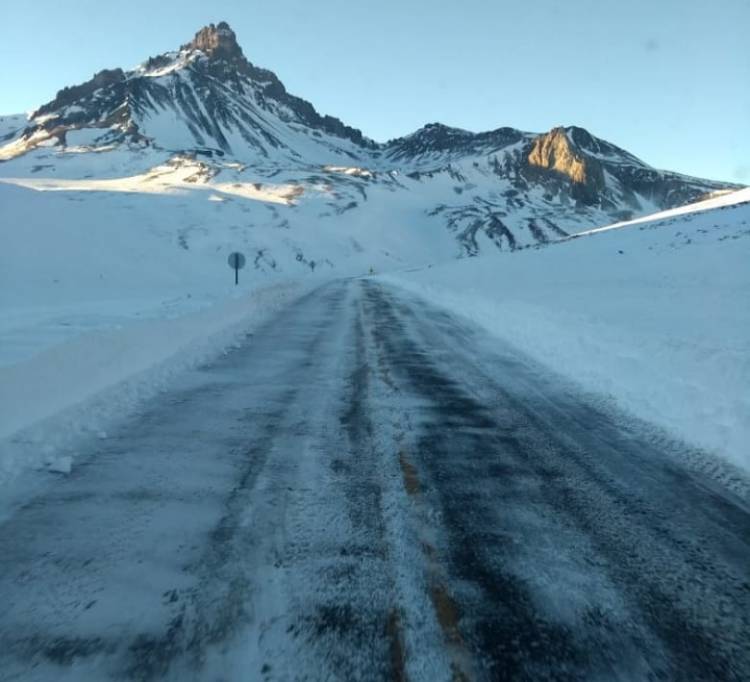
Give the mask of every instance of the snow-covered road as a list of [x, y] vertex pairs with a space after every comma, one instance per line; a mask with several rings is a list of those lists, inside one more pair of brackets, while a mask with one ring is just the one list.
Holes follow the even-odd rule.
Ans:
[[646, 427], [595, 406], [563, 380], [486, 333], [397, 289], [371, 279], [332, 282], [295, 302], [252, 335], [244, 346], [189, 374], [79, 456], [71, 475], [55, 478], [0, 525], [0, 680], [341, 680], [586, 679], [741, 680], [750, 678], [750, 513], [746, 503], [680, 467], [676, 444], [655, 440]]

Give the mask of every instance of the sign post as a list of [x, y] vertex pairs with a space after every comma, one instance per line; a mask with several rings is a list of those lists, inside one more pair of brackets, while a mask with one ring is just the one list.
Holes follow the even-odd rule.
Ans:
[[228, 258], [228, 263], [230, 267], [234, 269], [235, 273], [235, 285], [238, 285], [238, 276], [239, 270], [243, 268], [246, 262], [245, 258], [243, 254], [239, 252], [232, 252]]

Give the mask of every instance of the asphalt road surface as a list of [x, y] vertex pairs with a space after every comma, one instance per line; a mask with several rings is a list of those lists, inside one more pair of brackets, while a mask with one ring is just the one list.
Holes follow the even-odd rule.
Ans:
[[280, 680], [750, 680], [750, 512], [744, 502], [680, 465], [679, 445], [654, 438], [645, 427], [600, 406], [548, 370], [461, 320], [373, 279], [331, 282], [298, 301], [248, 338], [244, 346], [193, 372], [123, 421], [107, 439], [87, 443], [70, 475], [55, 477], [0, 525], [0, 680], [153, 680], [269, 681]]

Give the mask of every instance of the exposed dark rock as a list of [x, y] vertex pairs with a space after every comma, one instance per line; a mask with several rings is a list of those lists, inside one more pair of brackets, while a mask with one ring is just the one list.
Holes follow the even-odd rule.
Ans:
[[109, 87], [119, 88], [125, 79], [125, 74], [122, 69], [117, 68], [110, 70], [103, 70], [95, 74], [92, 79], [80, 85], [64, 88], [57, 93], [55, 99], [39, 108], [32, 116], [38, 116], [57, 111], [67, 106], [79, 104], [81, 100], [91, 97], [98, 90]]
[[257, 84], [263, 84], [262, 91], [263, 97], [285, 104], [297, 114], [303, 124], [343, 138], [347, 138], [365, 147], [371, 147], [375, 144], [366, 139], [360, 130], [345, 125], [337, 118], [327, 115], [321, 116], [310, 103], [303, 99], [290, 94], [274, 72], [255, 66], [246, 59], [236, 39], [236, 35], [227, 22], [222, 21], [217, 25], [211, 24], [198, 32], [193, 40], [181, 49], [196, 49], [205, 53], [211, 60], [206, 69], [207, 73], [218, 78], [231, 81], [237, 87], [241, 88], [241, 77], [246, 76]]
[[210, 58], [231, 60], [244, 60], [244, 55], [236, 39], [236, 35], [227, 23], [223, 21], [217, 25], [211, 24], [198, 31], [192, 41], [181, 48], [184, 49], [196, 49], [202, 51]]
[[431, 153], [449, 152], [459, 155], [466, 155], [474, 153], [490, 153], [495, 150], [503, 148], [522, 139], [524, 135], [521, 131], [507, 127], [476, 134], [465, 130], [451, 127], [438, 123], [430, 123], [409, 136], [390, 140], [385, 146], [386, 156], [392, 160], [407, 159]]

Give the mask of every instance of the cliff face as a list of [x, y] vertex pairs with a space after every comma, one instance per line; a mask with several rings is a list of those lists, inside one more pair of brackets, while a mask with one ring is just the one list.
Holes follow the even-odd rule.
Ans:
[[571, 190], [573, 197], [584, 203], [590, 204], [596, 201], [599, 193], [604, 187], [604, 176], [601, 164], [598, 160], [587, 156], [577, 150], [571, 141], [565, 128], [560, 127], [552, 129], [549, 133], [538, 136], [532, 141], [531, 146], [526, 158], [529, 168], [555, 172], [573, 184]]

